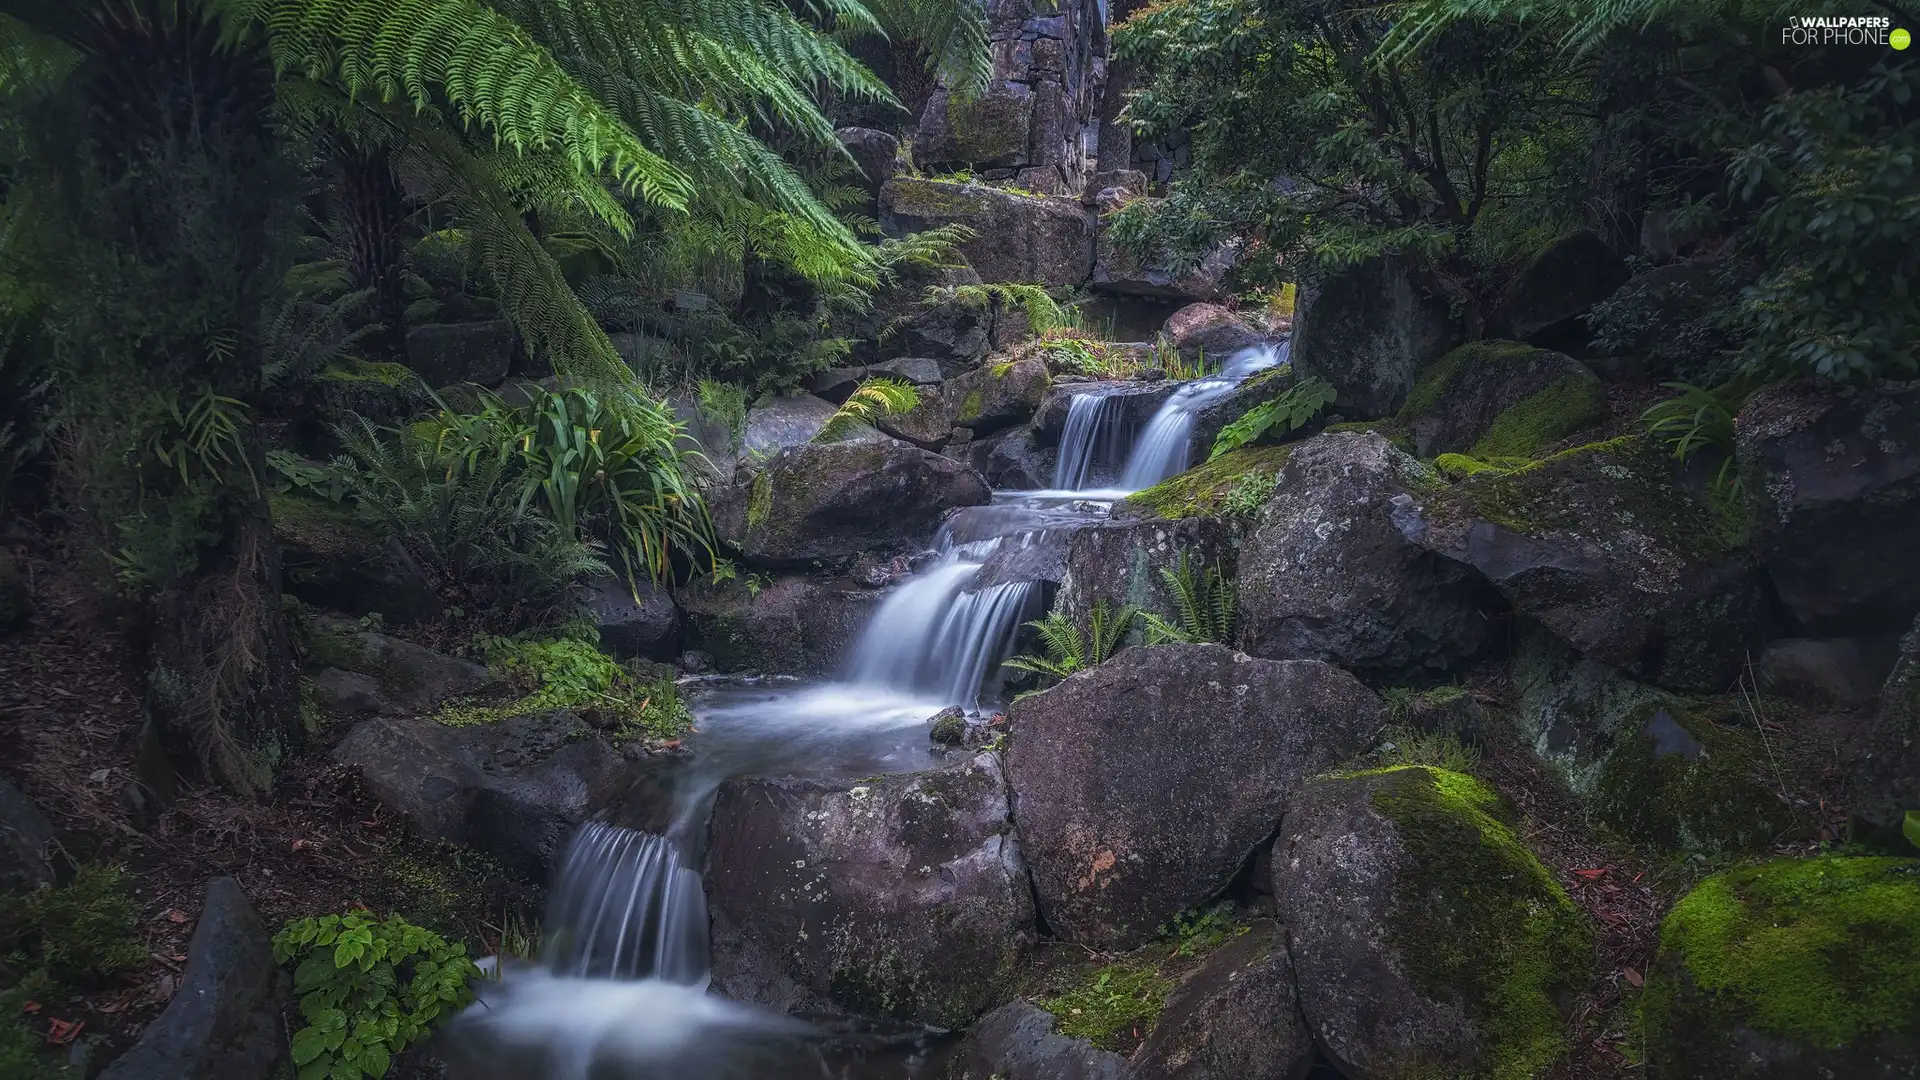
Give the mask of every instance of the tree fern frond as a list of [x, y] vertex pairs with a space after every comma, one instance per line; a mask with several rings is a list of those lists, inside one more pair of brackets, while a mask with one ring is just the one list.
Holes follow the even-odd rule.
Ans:
[[813, 442], [824, 443], [838, 441], [860, 426], [871, 424], [883, 415], [912, 412], [921, 402], [921, 394], [916, 387], [902, 379], [887, 377], [876, 377], [865, 380], [833, 415], [814, 438]]
[[11, 15], [0, 14], [0, 100], [47, 92], [56, 87], [79, 65], [80, 53], [65, 42], [38, 31]]

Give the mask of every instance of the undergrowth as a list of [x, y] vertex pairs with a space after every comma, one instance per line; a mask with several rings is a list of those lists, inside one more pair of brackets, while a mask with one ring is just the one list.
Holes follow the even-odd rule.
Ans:
[[670, 670], [623, 666], [598, 650], [598, 634], [591, 624], [578, 618], [564, 625], [556, 635], [523, 634], [512, 637], [481, 637], [473, 644], [492, 673], [519, 695], [506, 703], [489, 704], [470, 700], [443, 707], [435, 718], [450, 726], [472, 726], [550, 710], [570, 710], [591, 721], [600, 720], [616, 745], [638, 740], [663, 741], [679, 738], [693, 723]]

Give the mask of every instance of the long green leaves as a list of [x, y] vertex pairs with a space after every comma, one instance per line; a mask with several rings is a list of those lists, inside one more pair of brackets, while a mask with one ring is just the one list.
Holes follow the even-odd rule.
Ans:
[[909, 413], [921, 404], [921, 394], [916, 387], [902, 379], [887, 377], [877, 377], [864, 380], [848, 399], [829, 419], [812, 441], [820, 443], [830, 443], [842, 439], [862, 425], [874, 424], [882, 415]]
[[1192, 564], [1187, 553], [1183, 551], [1176, 566], [1161, 569], [1160, 574], [1174, 602], [1178, 623], [1171, 622], [1156, 613], [1143, 612], [1141, 616], [1148, 645], [1171, 642], [1231, 644], [1236, 614], [1236, 592], [1218, 562], [1202, 569]]
[[1334, 401], [1337, 395], [1333, 385], [1316, 376], [1304, 379], [1288, 389], [1279, 397], [1256, 406], [1224, 427], [1216, 438], [1209, 461], [1258, 441], [1275, 427], [1285, 431], [1299, 430]]
[[1089, 609], [1086, 633], [1070, 617], [1058, 611], [1050, 613], [1043, 619], [1026, 623], [1040, 635], [1043, 654], [1015, 656], [1003, 662], [1003, 666], [1063, 679], [1079, 671], [1098, 666], [1113, 655], [1140, 615], [1140, 609], [1132, 605], [1117, 605], [1102, 597]]
[[1642, 415], [1642, 422], [1648, 432], [1666, 442], [1672, 449], [1674, 458], [1683, 462], [1702, 449], [1713, 448], [1723, 456], [1712, 483], [1714, 495], [1728, 501], [1737, 497], [1745, 490], [1735, 461], [1736, 441], [1735, 418], [1747, 395], [1744, 388], [1735, 384], [1711, 390], [1681, 382], [1669, 382], [1665, 387], [1676, 392], [1676, 396], [1655, 404]]

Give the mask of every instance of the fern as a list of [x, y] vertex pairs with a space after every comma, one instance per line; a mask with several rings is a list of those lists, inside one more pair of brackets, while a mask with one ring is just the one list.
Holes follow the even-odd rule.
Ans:
[[1680, 382], [1662, 384], [1677, 395], [1655, 404], [1640, 418], [1648, 433], [1665, 441], [1671, 448], [1675, 459], [1684, 461], [1700, 450], [1710, 447], [1722, 454], [1722, 461], [1711, 483], [1712, 492], [1717, 499], [1730, 503], [1744, 494], [1744, 482], [1737, 468], [1735, 418], [1749, 392], [1737, 382], [1712, 390]]
[[909, 413], [921, 404], [920, 390], [904, 380], [890, 377], [876, 377], [865, 380], [827, 422], [813, 440], [817, 443], [831, 443], [844, 438], [861, 426], [874, 424], [882, 415]]
[[1114, 654], [1141, 614], [1140, 609], [1132, 605], [1116, 605], [1103, 597], [1090, 608], [1086, 633], [1063, 612], [1052, 611], [1043, 619], [1027, 623], [1040, 637], [1044, 654], [1022, 654], [1003, 661], [1003, 666], [1062, 679], [1105, 662]]
[[1174, 602], [1178, 624], [1172, 623], [1155, 613], [1145, 612], [1141, 615], [1148, 645], [1172, 642], [1229, 644], [1232, 640], [1236, 613], [1236, 598], [1233, 584], [1225, 576], [1219, 562], [1203, 569], [1191, 565], [1187, 553], [1182, 552], [1176, 567], [1164, 568], [1159, 572]]
[[[876, 22], [894, 40], [917, 48], [926, 58], [930, 74], [964, 100], [983, 92], [991, 81], [993, 69], [985, 5], [964, 0], [866, 0]], [[1035, 4], [1035, 10], [1051, 9], [1051, 3]]]
[[1256, 406], [1224, 427], [1216, 438], [1210, 460], [1256, 442], [1274, 428], [1284, 425], [1283, 431], [1293, 431], [1303, 427], [1336, 399], [1336, 390], [1325, 380], [1316, 376], [1305, 379], [1289, 388], [1279, 397]]

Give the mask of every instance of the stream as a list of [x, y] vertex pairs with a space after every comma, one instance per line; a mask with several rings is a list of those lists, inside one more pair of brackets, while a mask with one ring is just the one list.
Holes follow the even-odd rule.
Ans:
[[[937, 1076], [943, 1035], [921, 1029], [785, 1016], [709, 994], [708, 908], [698, 867], [705, 863], [706, 820], [719, 785], [732, 776], [769, 774], [845, 778], [918, 771], [937, 764], [927, 736], [927, 719], [948, 706], [987, 712], [1000, 701], [999, 664], [1012, 652], [1021, 623], [1043, 615], [1040, 582], [1021, 578], [1023, 559], [1055, 557], [1073, 531], [1104, 520], [1114, 501], [1187, 469], [1196, 416], [1253, 374], [1285, 360], [1283, 347], [1244, 350], [1217, 373], [1182, 384], [1136, 434], [1104, 393], [1076, 394], [1070, 403], [1053, 490], [996, 492], [988, 505], [961, 509], [933, 537], [931, 559], [887, 595], [853, 647], [840, 680], [809, 685], [793, 679], [698, 680], [691, 689], [696, 723], [688, 757], [650, 778], [650, 814], [615, 812], [580, 827], [564, 855], [552, 888], [538, 961], [484, 965], [494, 977], [435, 1043], [452, 1080], [780, 1080], [797, 1077], [912, 1080]], [[1117, 487], [1092, 486], [1102, 476], [1118, 477]]]

